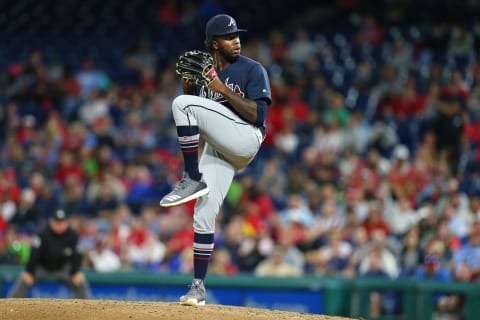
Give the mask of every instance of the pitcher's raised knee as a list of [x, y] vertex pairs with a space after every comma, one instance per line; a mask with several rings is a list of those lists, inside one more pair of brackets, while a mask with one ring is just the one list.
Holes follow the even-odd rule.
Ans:
[[185, 109], [183, 108], [188, 105], [189, 96], [187, 95], [179, 95], [173, 100], [172, 105], [172, 111], [175, 112], [179, 109], [181, 110]]

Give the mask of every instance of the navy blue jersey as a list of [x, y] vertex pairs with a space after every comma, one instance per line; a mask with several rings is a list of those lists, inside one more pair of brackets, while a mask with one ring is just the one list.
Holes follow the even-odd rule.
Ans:
[[[257, 106], [259, 101], [263, 101], [259, 105], [270, 105], [271, 101], [271, 92], [270, 85], [266, 70], [261, 64], [254, 60], [244, 56], [240, 56], [237, 60], [222, 71], [216, 71], [219, 78], [228, 88], [242, 97], [257, 101]], [[196, 94], [201, 97], [207, 98], [220, 103], [235, 111], [228, 102], [222, 95], [211, 90], [206, 87], [196, 87]], [[257, 113], [257, 121], [254, 125], [261, 126], [265, 125], [266, 110]]]

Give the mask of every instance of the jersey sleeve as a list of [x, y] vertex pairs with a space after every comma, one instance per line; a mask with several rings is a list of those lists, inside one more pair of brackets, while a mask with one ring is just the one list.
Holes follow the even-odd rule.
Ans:
[[248, 76], [246, 88], [246, 97], [253, 100], [258, 100], [260, 99], [266, 101], [267, 105], [271, 105], [271, 91], [269, 79], [266, 70], [258, 63], [253, 64], [248, 73]]

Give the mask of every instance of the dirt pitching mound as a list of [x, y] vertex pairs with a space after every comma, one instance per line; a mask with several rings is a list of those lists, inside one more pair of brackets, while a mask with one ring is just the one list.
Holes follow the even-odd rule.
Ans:
[[244, 307], [216, 305], [214, 304], [201, 307], [193, 307], [183, 306], [173, 302], [145, 302], [98, 300], [58, 299], [10, 299], [0, 299], [0, 320], [155, 320], [248, 320], [323, 320], [348, 320], [349, 318], [319, 315]]

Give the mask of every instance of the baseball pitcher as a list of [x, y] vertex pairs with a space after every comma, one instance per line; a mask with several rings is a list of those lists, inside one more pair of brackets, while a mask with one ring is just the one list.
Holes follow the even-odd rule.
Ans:
[[[240, 33], [246, 31], [238, 28], [235, 19], [225, 13], [213, 17], [206, 23], [206, 37], [205, 44], [208, 52], [197, 50], [187, 52], [179, 57], [176, 66], [176, 73], [182, 80], [184, 94], [176, 97], [172, 104], [172, 111], [177, 130], [179, 144], [184, 158], [184, 170], [183, 179], [177, 183], [172, 192], [168, 194], [161, 200], [160, 205], [166, 207], [180, 205], [196, 198], [193, 224], [194, 230], [193, 256], [194, 260], [194, 278], [187, 294], [180, 298], [182, 305], [205, 305], [205, 289], [204, 282], [210, 257], [214, 247], [215, 220], [236, 172], [249, 164], [257, 153], [265, 137], [265, 124], [267, 109], [271, 102], [271, 94], [270, 85], [266, 70], [259, 62], [241, 55]], [[198, 149], [200, 138], [206, 142], [199, 162]]]

